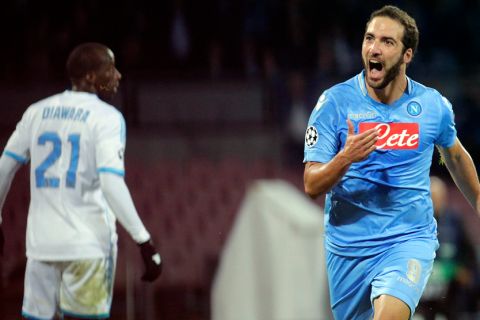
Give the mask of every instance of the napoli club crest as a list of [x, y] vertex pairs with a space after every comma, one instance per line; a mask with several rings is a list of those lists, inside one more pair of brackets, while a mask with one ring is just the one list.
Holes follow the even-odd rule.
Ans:
[[420, 115], [422, 111], [422, 107], [421, 106], [418, 102], [414, 101], [411, 101], [407, 106], [407, 112], [412, 116], [418, 116]]
[[309, 126], [306, 131], [305, 138], [305, 143], [307, 147], [310, 147], [314, 146], [317, 142], [318, 138], [318, 133], [317, 129], [313, 126]]

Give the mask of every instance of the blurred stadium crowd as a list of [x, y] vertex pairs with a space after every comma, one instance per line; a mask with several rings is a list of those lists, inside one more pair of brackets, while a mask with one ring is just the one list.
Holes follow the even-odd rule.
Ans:
[[[361, 68], [360, 49], [365, 24], [371, 11], [384, 5], [384, 1], [339, 0], [335, 1], [301, 0], [165, 0], [158, 1], [94, 0], [50, 1], [11, 0], [1, 3], [0, 32], [3, 45], [0, 54], [0, 98], [6, 104], [0, 107], [0, 130], [2, 141], [6, 139], [27, 105], [37, 99], [67, 87], [64, 66], [67, 54], [76, 44], [86, 41], [104, 42], [115, 52], [119, 69], [123, 76], [120, 95], [115, 104], [123, 111], [129, 126], [127, 154], [127, 179], [141, 215], [146, 215], [146, 223], [158, 226], [157, 239], [174, 268], [165, 271], [164, 283], [156, 287], [156, 294], [137, 284], [132, 290], [130, 267], [119, 260], [119, 298], [112, 313], [126, 305], [132, 309], [131, 291], [159, 299], [155, 311], [137, 307], [137, 319], [148, 319], [152, 313], [162, 319], [208, 319], [208, 293], [218, 257], [246, 189], [251, 181], [261, 178], [283, 178], [301, 189], [304, 132], [308, 115], [323, 90], [358, 73]], [[472, 0], [390, 1], [416, 18], [420, 31], [419, 50], [407, 73], [414, 79], [436, 88], [453, 103], [460, 138], [478, 164], [480, 152], [480, 64], [480, 18], [480, 1]], [[26, 176], [15, 186], [16, 196], [10, 196], [4, 215], [5, 222], [18, 227], [15, 239], [7, 248], [11, 252], [22, 252], [28, 187]], [[21, 303], [22, 255], [0, 268], [4, 280], [0, 284], [11, 289], [13, 279], [20, 281], [14, 293], [15, 309]], [[446, 170], [435, 161], [431, 171], [438, 175], [445, 175]], [[469, 230], [474, 233], [480, 229], [469, 215]], [[137, 303], [143, 308], [149, 299], [137, 299]], [[211, 115], [201, 110], [208, 105]], [[178, 100], [185, 101], [188, 107], [181, 106]], [[9, 299], [0, 309], [6, 310]], [[470, 210], [460, 205], [464, 212]]]
[[[209, 0], [201, 2], [190, 0], [138, 1], [96, 1], [88, 0], [42, 2], [23, 0], [3, 2], [1, 25], [2, 38], [5, 43], [0, 56], [10, 62], [2, 67], [2, 79], [18, 75], [34, 78], [56, 77], [63, 76], [63, 59], [73, 45], [83, 41], [97, 40], [108, 43], [117, 52], [122, 69], [127, 72], [143, 72], [150, 76], [160, 77], [166, 73], [200, 75], [206, 72], [219, 76], [226, 73], [254, 75], [261, 72], [269, 55], [281, 69], [297, 69], [310, 73], [328, 66], [334, 75], [345, 76], [358, 70], [358, 53], [363, 33], [363, 27], [372, 9], [384, 5], [383, 1], [366, 1], [344, 0], [324, 3], [312, 0]], [[480, 11], [480, 4], [473, 0], [456, 1], [448, 0], [408, 1], [391, 1], [409, 12], [417, 19], [421, 35], [419, 54], [409, 73], [430, 74], [437, 76], [470, 73], [479, 66], [477, 57], [480, 53], [480, 40], [476, 36], [480, 23], [477, 18]], [[322, 65], [324, 55], [331, 55], [329, 62]]]
[[[0, 33], [4, 44], [0, 53], [3, 63], [0, 67], [0, 81], [7, 83], [17, 82], [59, 80], [64, 79], [64, 59], [74, 45], [84, 41], [101, 41], [114, 49], [125, 83], [144, 79], [149, 80], [170, 79], [243, 79], [247, 81], [260, 81], [271, 90], [270, 108], [272, 119], [284, 127], [293, 104], [302, 104], [308, 114], [321, 92], [331, 84], [347, 78], [361, 70], [360, 49], [364, 25], [371, 10], [380, 7], [385, 2], [371, 0], [365, 1], [345, 0], [324, 2], [312, 0], [211, 0], [203, 1], [181, 0], [145, 1], [39, 1], [18, 0], [3, 3], [0, 15]], [[479, 29], [480, 2], [472, 0], [457, 1], [449, 0], [409, 1], [391, 1], [416, 17], [420, 32], [420, 44], [418, 53], [408, 72], [411, 77], [437, 88], [454, 103], [460, 136], [465, 143], [478, 151], [480, 132], [475, 122], [480, 113], [479, 72], [480, 38], [476, 36]]]

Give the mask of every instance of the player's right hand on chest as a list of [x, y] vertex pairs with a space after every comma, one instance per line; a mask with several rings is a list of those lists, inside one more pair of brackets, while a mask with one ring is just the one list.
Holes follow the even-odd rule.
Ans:
[[379, 133], [377, 129], [373, 128], [358, 134], [355, 134], [353, 124], [351, 120], [347, 118], [348, 133], [344, 148], [343, 150], [344, 156], [349, 158], [352, 163], [361, 161], [368, 157], [369, 154], [376, 150], [376, 142], [378, 141], [378, 137]]

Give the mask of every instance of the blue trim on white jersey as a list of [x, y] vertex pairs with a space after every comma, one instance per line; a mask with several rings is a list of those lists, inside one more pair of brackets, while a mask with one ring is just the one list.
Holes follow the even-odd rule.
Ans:
[[111, 314], [107, 313], [96, 315], [84, 315], [66, 311], [62, 310], [61, 311], [62, 313], [67, 316], [82, 319], [107, 319], [111, 316], [109, 315]]
[[31, 320], [50, 320], [50, 318], [41, 318], [35, 317], [23, 311], [22, 311], [21, 315], [26, 319]]
[[102, 168], [98, 168], [97, 171], [99, 173], [111, 173], [116, 174], [123, 177], [125, 176], [125, 171], [123, 170], [112, 168], [104, 167], [100, 167]]
[[24, 164], [28, 163], [29, 159], [25, 157], [19, 155], [13, 152], [6, 150], [5, 150], [3, 154], [12, 158], [18, 162]]

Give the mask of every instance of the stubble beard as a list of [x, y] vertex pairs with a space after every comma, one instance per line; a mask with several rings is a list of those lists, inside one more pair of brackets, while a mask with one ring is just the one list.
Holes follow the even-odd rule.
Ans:
[[[373, 83], [369, 81], [368, 80], [368, 76], [367, 79], [368, 85], [374, 89], [380, 89], [380, 90], [385, 88], [399, 75], [401, 66], [403, 62], [402, 56], [400, 56], [397, 62], [391, 67], [387, 69], [384, 77], [383, 81], [378, 84]], [[365, 70], [368, 70], [368, 62], [364, 61], [364, 66]]]
[[98, 85], [97, 91], [97, 95], [103, 100], [108, 102], [111, 101], [117, 92], [119, 84], [114, 82], [115, 81], [110, 81], [106, 84], [102, 85]]

